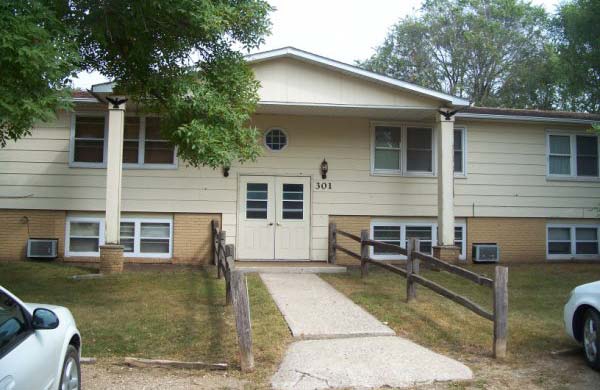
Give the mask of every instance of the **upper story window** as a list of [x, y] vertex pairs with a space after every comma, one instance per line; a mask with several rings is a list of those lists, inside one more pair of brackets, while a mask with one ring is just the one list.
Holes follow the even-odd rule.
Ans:
[[265, 144], [270, 150], [274, 151], [278, 151], [283, 150], [287, 146], [288, 142], [288, 138], [286, 134], [283, 130], [278, 128], [274, 128], [266, 132], [265, 137]]
[[[125, 168], [138, 168], [151, 167], [155, 168], [176, 167], [176, 156], [174, 146], [160, 135], [160, 117], [144, 117], [126, 116], [124, 125], [123, 156], [123, 163]], [[97, 167], [101, 168], [106, 166], [107, 150], [107, 118], [104, 113], [97, 114], [76, 114], [73, 120], [71, 141], [70, 165], [78, 167]]]
[[568, 134], [558, 132], [554, 133], [550, 132], [547, 136], [548, 175], [560, 177], [583, 177], [594, 178], [599, 176], [598, 143], [598, 136], [589, 134]]
[[[372, 172], [382, 174], [419, 175], [434, 175], [435, 147], [433, 128], [424, 127], [397, 125], [376, 125], [373, 130], [372, 149]], [[465, 129], [455, 129], [454, 134], [454, 173], [459, 174], [465, 174]]]

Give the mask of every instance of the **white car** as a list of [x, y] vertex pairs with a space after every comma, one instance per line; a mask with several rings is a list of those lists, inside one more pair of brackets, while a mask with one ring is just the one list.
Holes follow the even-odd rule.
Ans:
[[72, 315], [67, 308], [49, 305], [24, 303], [0, 285], [0, 390], [52, 390], [56, 389], [69, 390], [81, 388], [80, 362], [81, 338]]
[[565, 328], [568, 334], [578, 342], [583, 344], [585, 352], [585, 358], [589, 365], [596, 370], [600, 370], [600, 281], [577, 286], [572, 292], [569, 299], [564, 308], [564, 316]]

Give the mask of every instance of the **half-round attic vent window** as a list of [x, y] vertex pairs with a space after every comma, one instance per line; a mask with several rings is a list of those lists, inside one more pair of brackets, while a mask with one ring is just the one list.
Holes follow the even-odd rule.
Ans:
[[281, 129], [275, 128], [268, 131], [265, 135], [265, 143], [267, 147], [271, 150], [275, 151], [279, 151], [283, 149], [287, 146], [288, 141], [286, 133]]

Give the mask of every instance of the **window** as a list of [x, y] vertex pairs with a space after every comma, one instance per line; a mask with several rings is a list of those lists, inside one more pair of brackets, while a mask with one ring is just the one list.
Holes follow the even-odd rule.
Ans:
[[304, 205], [303, 200], [304, 196], [304, 191], [303, 184], [291, 184], [287, 183], [283, 184], [282, 205], [282, 218], [288, 220], [303, 220], [303, 209]]
[[175, 153], [174, 146], [168, 141], [163, 138], [160, 132], [160, 118], [156, 117], [145, 117], [144, 148], [144, 152], [142, 160], [144, 164], [160, 164], [173, 165], [175, 162]]
[[465, 174], [464, 164], [465, 165], [465, 129], [454, 129], [454, 170], [455, 174]]
[[381, 170], [400, 171], [401, 167], [401, 147], [401, 127], [387, 127], [377, 126], [375, 129], [375, 142], [374, 165], [375, 170]]
[[279, 151], [284, 149], [287, 145], [288, 141], [286, 133], [281, 129], [275, 128], [277, 129], [272, 129], [266, 132], [265, 137], [265, 144], [270, 150], [275, 151]]
[[[406, 248], [408, 242], [411, 238], [415, 238], [419, 239], [421, 252], [432, 254], [432, 247], [437, 244], [437, 223], [422, 223], [383, 221], [374, 221], [371, 225], [371, 236], [375, 240], [397, 245]], [[466, 259], [466, 225], [463, 223], [455, 223], [455, 245], [461, 248], [460, 259]], [[371, 255], [374, 259], [383, 260], [398, 260], [405, 259], [405, 256], [397, 254], [394, 251], [379, 249], [371, 247]]]
[[419, 251], [425, 253], [432, 254], [433, 236], [433, 226], [415, 226], [407, 225], [405, 229], [405, 243], [404, 247], [406, 248], [409, 240], [412, 238], [415, 238], [419, 240]]
[[[172, 218], [122, 218], [120, 225], [120, 243], [124, 248], [124, 256], [129, 257], [149, 257], [170, 258], [172, 251]], [[67, 236], [65, 247], [66, 256], [90, 256], [95, 257], [99, 256], [99, 247], [105, 243], [104, 231], [105, 225], [103, 218], [83, 217], [68, 217], [66, 230]]]
[[67, 230], [66, 228], [67, 238], [65, 248], [67, 256], [99, 256], [99, 246], [104, 243], [104, 220], [100, 218], [81, 218], [76, 217], [67, 219]]
[[558, 259], [566, 259], [578, 257], [597, 257], [599, 254], [598, 226], [574, 225], [548, 225], [547, 230], [547, 254], [549, 259], [557, 258]]
[[[160, 135], [160, 117], [144, 117], [126, 116], [124, 124], [123, 145], [123, 160], [124, 168], [165, 167], [176, 167], [175, 147]], [[76, 114], [73, 121], [72, 130], [71, 157], [71, 166], [90, 167], [106, 167], [107, 136], [106, 115]]]
[[[372, 133], [372, 162], [372, 173], [377, 174], [410, 175], [433, 175], [435, 171], [435, 138], [433, 128], [427, 127], [400, 125], [388, 125], [382, 124], [373, 126]], [[454, 129], [454, 172], [461, 175], [465, 174], [465, 129]]]
[[142, 218], [123, 218], [120, 227], [120, 242], [124, 247], [124, 253], [126, 257], [142, 257], [165, 258], [170, 258], [172, 250], [172, 220], [169, 218], [154, 219]]
[[407, 147], [406, 160], [406, 172], [424, 172], [429, 173], [433, 172], [433, 137], [431, 128], [424, 128], [408, 127], [406, 130]]
[[0, 292], [0, 358], [1, 358], [13, 349], [29, 334], [29, 326], [22, 309], [17, 302], [3, 292]]
[[548, 134], [547, 140], [548, 144], [548, 176], [577, 177], [599, 177], [598, 152], [598, 137], [594, 135], [587, 135], [565, 134], [555, 133], [557, 134]]
[[[395, 245], [402, 246], [402, 225], [377, 225], [372, 227], [372, 236], [374, 240], [381, 241], [391, 244]], [[396, 253], [390, 250], [378, 248], [373, 248], [371, 252], [375, 255], [397, 255]]]
[[247, 183], [246, 204], [246, 219], [267, 219], [268, 215], [268, 183]]
[[72, 124], [72, 137], [71, 160], [75, 165], [86, 166], [103, 165], [105, 158], [105, 136], [106, 132], [104, 115], [77, 115]]

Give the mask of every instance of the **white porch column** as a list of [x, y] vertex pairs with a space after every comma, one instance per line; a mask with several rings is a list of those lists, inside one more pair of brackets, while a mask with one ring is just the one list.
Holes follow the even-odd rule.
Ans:
[[438, 199], [438, 250], [436, 256], [444, 260], [457, 261], [458, 252], [454, 259], [454, 226], [455, 222], [454, 207], [454, 124], [454, 118], [447, 119], [442, 115], [436, 114], [436, 125], [438, 145], [437, 150]]
[[118, 105], [109, 104], [108, 127], [108, 145], [107, 166], [106, 191], [105, 243], [111, 245], [119, 244], [120, 223], [121, 201], [122, 161], [125, 108], [125, 102]]

